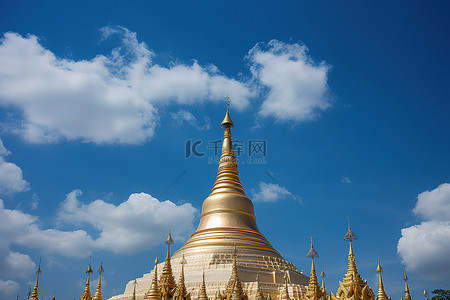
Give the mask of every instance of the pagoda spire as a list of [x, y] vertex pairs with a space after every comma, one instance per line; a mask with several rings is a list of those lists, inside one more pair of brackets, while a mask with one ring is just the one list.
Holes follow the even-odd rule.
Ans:
[[428, 300], [427, 294], [428, 296], [428, 294], [425, 287], [425, 283], [424, 285], [424, 289], [423, 293], [424, 297], [424, 300]]
[[315, 268], [314, 259], [315, 257], [319, 257], [319, 255], [313, 246], [313, 241], [311, 236], [311, 247], [307, 255], [307, 257], [311, 258], [312, 261], [311, 266], [311, 270], [308, 288], [306, 295], [306, 298], [312, 300], [317, 300], [321, 298], [322, 294], [318, 281]]
[[27, 295], [27, 300], [29, 300], [31, 295], [31, 286], [30, 284], [29, 290], [26, 295]]
[[103, 300], [102, 293], [102, 289], [101, 282], [102, 274], [104, 271], [102, 264], [103, 264], [103, 258], [101, 264], [101, 265], [99, 269], [98, 268], [99, 277], [97, 287], [93, 297], [92, 296], [92, 300]]
[[381, 266], [379, 256], [378, 258], [378, 265], [376, 270], [379, 274], [379, 278], [378, 291], [377, 295], [376, 300], [390, 300], [390, 298], [388, 298], [385, 292], [383, 283], [382, 278], [382, 272], [383, 270]]
[[181, 266], [181, 272], [179, 282], [177, 288], [177, 290], [174, 295], [175, 300], [188, 300], [190, 299], [190, 295], [187, 292], [186, 286], [185, 285], [184, 266], [187, 263], [183, 253], [183, 255], [182, 258], [180, 262]]
[[284, 276], [284, 293], [282, 295], [282, 299], [285, 300], [290, 300], [289, 292], [288, 287], [288, 275], [287, 271], [285, 271]]
[[208, 300], [207, 294], [206, 292], [205, 275], [203, 270], [202, 279], [202, 285], [201, 285], [198, 297], [198, 300]]
[[31, 300], [39, 300], [38, 292], [39, 286], [39, 277], [42, 272], [41, 269], [41, 259], [40, 259], [38, 268], [36, 272], [37, 275], [35, 284], [33, 290], [33, 291], [30, 297], [28, 298]]
[[172, 239], [170, 230], [169, 228], [169, 233], [167, 239], [166, 238], [165, 242], [167, 245], [167, 252], [165, 260], [165, 262], [160, 280], [160, 288], [164, 300], [168, 300], [173, 297], [175, 287], [176, 287], [175, 281], [173, 275], [171, 266], [170, 245], [174, 243], [173, 239]]
[[87, 273], [87, 279], [86, 283], [85, 288], [81, 296], [80, 295], [80, 300], [91, 300], [92, 298], [90, 288], [90, 274], [94, 273], [91, 267], [91, 260], [92, 256], [91, 255], [89, 265], [87, 271], [84, 273]]
[[144, 299], [155, 300], [160, 300], [161, 298], [161, 294], [160, 289], [158, 284], [157, 265], [159, 263], [158, 259], [158, 255], [156, 255], [156, 258], [154, 264], [155, 264], [153, 277], [151, 286], [150, 287], [149, 291], [145, 294]]
[[279, 258], [284, 260], [280, 255], [260, 232], [257, 226], [253, 203], [246, 194], [240, 180], [237, 160], [234, 149], [232, 141], [231, 128], [235, 128], [230, 116], [230, 100], [227, 96], [227, 110], [221, 126], [224, 130], [221, 152], [216, 179], [210, 194], [203, 202], [199, 225], [188, 241], [174, 254], [174, 258], [180, 258], [183, 252], [187, 257], [200, 255], [200, 253], [208, 255], [219, 249], [227, 251], [235, 243], [247, 253], [251, 253]]
[[227, 284], [226, 294], [226, 298], [229, 299], [232, 297], [234, 289], [235, 290], [236, 290], [238, 294], [242, 295], [243, 293], [242, 283], [241, 282], [238, 275], [237, 264], [237, 250], [236, 245], [234, 245], [233, 254], [232, 252], [233, 261], [232, 268], [232, 272]]
[[322, 270], [320, 276], [322, 279], [322, 286], [321, 286], [323, 293], [326, 293], [325, 286], [325, 280], [326, 274], [324, 273], [324, 269], [322, 265]]
[[412, 300], [409, 289], [408, 284], [408, 278], [406, 274], [406, 268], [404, 268], [404, 275], [403, 279], [405, 282], [405, 295], [404, 300]]
[[[358, 272], [356, 265], [354, 251], [353, 253], [352, 241], [356, 240], [357, 236], [352, 232], [350, 224], [350, 218], [348, 218], [348, 230], [345, 236], [344, 235], [344, 240], [348, 241], [349, 243], [348, 266], [347, 271], [344, 277], [343, 282], [339, 282], [339, 287], [336, 293], [336, 297], [342, 299], [367, 300], [374, 300], [375, 296], [372, 290], [368, 285], [367, 281], [364, 281]], [[334, 297], [332, 294], [332, 298]]]

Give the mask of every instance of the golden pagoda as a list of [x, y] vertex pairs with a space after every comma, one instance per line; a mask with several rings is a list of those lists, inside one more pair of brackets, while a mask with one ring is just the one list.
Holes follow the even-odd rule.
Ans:
[[306, 294], [306, 299], [309, 300], [319, 300], [324, 296], [323, 293], [322, 289], [319, 285], [318, 279], [316, 273], [315, 267], [314, 260], [315, 257], [319, 257], [319, 255], [315, 249], [314, 250], [312, 238], [311, 236], [311, 247], [307, 255], [307, 257], [311, 258], [312, 263], [311, 264], [311, 269], [308, 287]]
[[409, 289], [408, 284], [408, 278], [406, 274], [406, 269], [404, 269], [404, 278], [403, 278], [405, 282], [405, 293], [404, 300], [412, 300]]
[[348, 230], [345, 236], [344, 235], [344, 240], [348, 241], [349, 243], [348, 266], [347, 271], [342, 282], [339, 282], [339, 287], [335, 296], [332, 292], [331, 297], [334, 300], [338, 299], [341, 300], [374, 300], [374, 294], [372, 290], [364, 279], [359, 274], [356, 266], [355, 257], [353, 252], [352, 241], [357, 239], [357, 237], [352, 231], [350, 225], [350, 219], [348, 225]]
[[386, 292], [385, 292], [381, 274], [383, 271], [382, 267], [381, 266], [379, 258], [378, 259], [378, 265], [376, 270], [379, 274], [379, 278], [378, 291], [376, 298], [376, 300], [391, 300], [386, 294]]
[[91, 300], [92, 298], [90, 288], [90, 274], [94, 273], [91, 267], [91, 258], [90, 260], [89, 266], [86, 272], [87, 274], [87, 279], [86, 283], [85, 288], [81, 296], [80, 295], [80, 300]]
[[[165, 300], [175, 296], [178, 288], [173, 278], [180, 278], [183, 272], [184, 287], [193, 299], [198, 297], [203, 279], [203, 271], [208, 275], [207, 294], [228, 299], [234, 297], [251, 298], [260, 293], [269, 294], [273, 299], [287, 292], [296, 297], [305, 293], [309, 278], [299, 272], [293, 264], [285, 260], [278, 251], [274, 249], [257, 227], [253, 204], [246, 194], [240, 181], [236, 157], [233, 149], [231, 131], [234, 126], [230, 116], [230, 109], [228, 100], [226, 113], [221, 125], [224, 131], [222, 150], [219, 163], [216, 180], [209, 195], [203, 202], [199, 225], [197, 229], [183, 246], [170, 257], [170, 246], [173, 242], [170, 233], [167, 241], [168, 249], [166, 259], [162, 266], [157, 265], [153, 271], [137, 279], [136, 299], [149, 299], [149, 293], [155, 279], [158, 267], [162, 267], [163, 271], [158, 285]], [[134, 280], [127, 284], [124, 294], [112, 297], [111, 300], [127, 300], [131, 298], [134, 290]], [[185, 259], [190, 263], [185, 265], [180, 262]], [[221, 291], [225, 291], [225, 295], [221, 295]], [[255, 280], [258, 273], [258, 282]]]
[[29, 298], [29, 300], [39, 300], [38, 289], [39, 291], [39, 278], [41, 271], [41, 260], [40, 260], [38, 268], [36, 272], [37, 278], [36, 276], [36, 281], [32, 292]]
[[92, 296], [92, 300], [103, 300], [102, 293], [101, 280], [102, 274], [104, 271], [103, 266], [102, 268], [103, 260], [101, 264], [101, 265], [98, 271], [99, 275], [99, 277], [97, 287], [93, 297]]

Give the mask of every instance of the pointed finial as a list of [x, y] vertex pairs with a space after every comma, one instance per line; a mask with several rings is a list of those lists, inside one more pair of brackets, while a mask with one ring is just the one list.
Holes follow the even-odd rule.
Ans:
[[423, 282], [424, 288], [423, 294], [425, 299], [426, 300], [428, 300], [427, 296], [428, 294], [425, 287], [425, 285]]
[[159, 263], [158, 256], [158, 248], [157, 251], [156, 258], [154, 262], [155, 265]]
[[39, 265], [37, 270], [35, 274], [39, 275], [38, 276], [42, 273], [41, 268], [41, 259], [40, 257]]
[[311, 240], [311, 247], [307, 255], [307, 257], [314, 259], [314, 257], [319, 257], [319, 255], [315, 249], [314, 250], [312, 236], [310, 236]]
[[171, 231], [169, 228], [169, 233], [167, 238], [164, 243], [169, 244], [167, 245], [174, 244], [174, 242], [171, 236]]
[[357, 240], [357, 236], [352, 232], [350, 224], [350, 217], [347, 217], [348, 221], [348, 230], [345, 236], [344, 235], [344, 240], [351, 242], [353, 240]]
[[383, 270], [381, 266], [380, 261], [379, 254], [378, 257], [378, 265], [376, 271], [377, 272], [382, 272]]
[[180, 260], [180, 264], [183, 265], [187, 264], [187, 262], [185, 258], [184, 253], [182, 255], [182, 259]]
[[103, 258], [102, 257], [101, 265], [99, 269], [98, 268], [98, 272], [101, 276], [101, 273], [105, 272], [104, 271], [103, 267], [102, 266], [103, 262]]
[[90, 259], [89, 266], [86, 272], [84, 273], [91, 274], [93, 273], [93, 271], [91, 267], [91, 260], [92, 256], [91, 254]]
[[407, 277], [406, 272], [406, 267], [404, 267], [404, 274], [403, 279], [406, 283], [407, 282], [409, 278]]
[[322, 265], [322, 271], [320, 275], [320, 277], [324, 279], [326, 276], [325, 272], [324, 274], [324, 269]]
[[231, 101], [229, 97], [228, 96], [223, 99], [227, 100], [227, 111], [225, 117], [222, 122], [221, 125], [222, 129], [223, 127], [228, 128], [233, 127], [234, 129], [234, 125], [230, 117], [229, 112], [229, 105]]

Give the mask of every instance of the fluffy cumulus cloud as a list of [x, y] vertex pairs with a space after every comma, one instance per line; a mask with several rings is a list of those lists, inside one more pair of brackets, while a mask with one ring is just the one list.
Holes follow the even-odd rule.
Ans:
[[13, 299], [17, 294], [19, 290], [19, 285], [18, 283], [14, 281], [8, 280], [5, 281], [0, 279], [0, 298], [5, 299], [9, 299], [7, 298]]
[[151, 138], [158, 121], [157, 104], [170, 102], [190, 104], [208, 100], [219, 101], [227, 92], [233, 98], [236, 108], [242, 109], [247, 106], [252, 92], [245, 84], [223, 75], [213, 66], [202, 67], [195, 61], [190, 64], [173, 64], [168, 68], [152, 63], [152, 58], [155, 54], [144, 43], [137, 41], [136, 34], [121, 27], [108, 27], [103, 29], [104, 38], [117, 33], [122, 39], [122, 45], [116, 48], [107, 56], [99, 55], [90, 60], [73, 60], [60, 58], [40, 44], [39, 39], [33, 35], [25, 37], [15, 33], [6, 33], [0, 43], [0, 105], [17, 107], [22, 113], [22, 120], [14, 130], [30, 142], [53, 142], [64, 138], [70, 140], [79, 139], [96, 143], [139, 143]]
[[23, 174], [21, 168], [16, 165], [5, 160], [5, 156], [9, 155], [10, 153], [4, 146], [0, 138], [0, 194], [8, 194], [22, 192], [29, 190], [29, 183], [23, 179]]
[[287, 44], [277, 40], [273, 40], [266, 44], [262, 43], [257, 44], [248, 54], [248, 58], [253, 76], [256, 84], [262, 88], [265, 98], [257, 113], [264, 117], [273, 117], [278, 120], [283, 121], [294, 121], [299, 122], [313, 119], [317, 117], [319, 113], [329, 107], [330, 103], [327, 99], [327, 86], [328, 74], [330, 67], [323, 62], [316, 64], [307, 53], [308, 50], [306, 46], [297, 44]]
[[402, 235], [398, 242], [397, 251], [408, 268], [429, 279], [434, 280], [441, 280], [446, 278], [450, 278], [450, 184], [444, 183], [435, 189], [430, 191], [426, 191], [418, 195], [418, 200], [413, 212], [424, 220], [419, 224], [401, 230]]
[[190, 204], [177, 205], [170, 201], [164, 201], [162, 202], [146, 193], [138, 193], [130, 195], [129, 199], [117, 206], [106, 202], [102, 200], [97, 200], [87, 204], [80, 202], [78, 198], [81, 196], [81, 191], [75, 190], [67, 195], [66, 199], [62, 204], [58, 216], [59, 220], [77, 225], [89, 224], [95, 227], [99, 231], [99, 235], [95, 242], [95, 247], [108, 249], [116, 253], [128, 253], [150, 248], [160, 243], [163, 239], [170, 226], [175, 239], [184, 237], [194, 230], [193, 223], [197, 210]]
[[252, 190], [253, 198], [254, 201], [269, 202], [274, 202], [278, 200], [290, 197], [294, 199], [296, 199], [296, 197], [283, 186], [276, 184], [270, 183], [260, 182], [259, 186], [259, 190]]
[[106, 27], [102, 29], [103, 40], [115, 34], [121, 38], [121, 45], [115, 48], [107, 55], [99, 55], [89, 60], [77, 60], [62, 58], [43, 46], [35, 35], [22, 36], [12, 32], [6, 33], [0, 41], [0, 105], [13, 108], [20, 114], [6, 127], [32, 143], [47, 143], [63, 140], [79, 140], [96, 143], [116, 143], [131, 144], [142, 143], [152, 137], [159, 122], [159, 107], [167, 108], [170, 103], [188, 106], [208, 101], [213, 102], [223, 101], [223, 95], [229, 95], [235, 108], [242, 111], [251, 107], [250, 99], [264, 99], [258, 113], [264, 117], [273, 116], [281, 120], [304, 121], [314, 118], [331, 104], [326, 100], [328, 67], [325, 63], [315, 64], [307, 54], [306, 46], [296, 44], [286, 44], [274, 40], [267, 44], [257, 44], [247, 55], [251, 74], [247, 79], [235, 79], [225, 75], [212, 64], [202, 65], [195, 60], [188, 64], [172, 62], [167, 67], [154, 63], [156, 53], [143, 42], [138, 41], [136, 34], [122, 27]]

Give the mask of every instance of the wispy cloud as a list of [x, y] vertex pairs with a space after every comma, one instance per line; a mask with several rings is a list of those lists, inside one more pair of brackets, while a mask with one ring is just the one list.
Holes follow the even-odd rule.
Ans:
[[347, 176], [343, 175], [345, 176], [342, 176], [341, 181], [341, 183], [347, 183], [347, 184], [351, 183], [351, 179]]
[[297, 199], [299, 198], [295, 196], [284, 187], [279, 184], [268, 183], [264, 182], [259, 182], [259, 190], [252, 190], [253, 200], [263, 202], [275, 202], [275, 201], [287, 198]]

